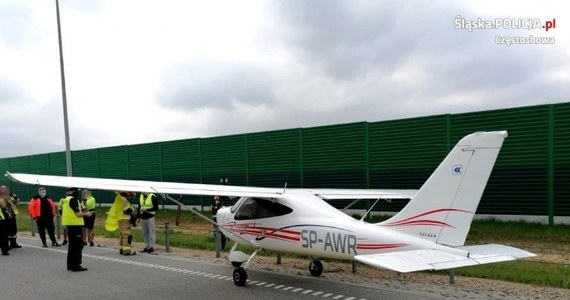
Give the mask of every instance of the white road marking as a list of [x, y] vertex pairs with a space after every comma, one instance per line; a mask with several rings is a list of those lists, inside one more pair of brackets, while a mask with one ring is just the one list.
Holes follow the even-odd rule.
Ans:
[[[233, 277], [216, 274], [167, 266], [119, 258], [110, 257], [84, 253], [82, 257], [86, 257], [101, 260], [115, 262], [132, 265], [168, 271], [181, 273], [198, 276], [207, 277], [214, 279], [233, 280]], [[289, 291], [293, 293], [301, 292], [303, 294], [308, 294], [312, 293], [313, 296], [319, 296], [325, 292], [319, 291], [314, 291], [310, 289], [296, 288], [291, 286], [277, 285], [274, 283], [261, 282], [248, 280], [249, 284], [268, 288], [279, 289], [283, 291]], [[27, 247], [39, 249], [45, 251], [50, 251], [67, 254], [67, 250], [62, 250], [50, 248], [43, 248], [35, 245], [23, 244]], [[345, 295], [336, 295], [332, 293], [327, 293], [321, 296], [327, 298], [331, 297], [336, 300], [343, 298]], [[348, 297], [343, 300], [352, 300], [357, 299], [354, 297]], [[358, 300], [367, 300], [362, 298]]]

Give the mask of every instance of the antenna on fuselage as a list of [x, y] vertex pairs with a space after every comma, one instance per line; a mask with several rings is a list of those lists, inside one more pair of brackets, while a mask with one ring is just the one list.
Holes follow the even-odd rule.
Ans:
[[282, 193], [284, 194], [286, 191], [288, 182], [285, 182], [284, 188]]

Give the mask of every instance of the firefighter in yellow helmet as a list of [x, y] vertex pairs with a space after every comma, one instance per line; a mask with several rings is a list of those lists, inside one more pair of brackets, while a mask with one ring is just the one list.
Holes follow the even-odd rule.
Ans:
[[9, 187], [2, 185], [4, 186], [0, 186], [0, 198], [4, 200], [5, 204], [5, 208], [9, 214], [5, 218], [5, 229], [7, 233], [9, 242], [9, 249], [22, 248], [16, 241], [17, 237], [17, 224], [16, 217], [19, 213], [17, 206], [19, 202], [18, 196], [10, 192]]
[[[118, 222], [118, 226], [120, 231], [119, 243], [121, 248], [120, 250], [120, 254], [125, 255], [134, 255], [137, 253], [132, 250], [132, 238], [133, 238], [131, 230], [133, 224], [133, 220], [136, 222], [134, 215], [135, 210], [128, 201], [136, 195], [132, 192], [122, 192], [118, 194], [117, 193], [116, 202], [118, 202], [120, 196], [120, 201], [122, 208], [122, 213], [119, 218]], [[134, 225], [136, 226], [135, 222]]]

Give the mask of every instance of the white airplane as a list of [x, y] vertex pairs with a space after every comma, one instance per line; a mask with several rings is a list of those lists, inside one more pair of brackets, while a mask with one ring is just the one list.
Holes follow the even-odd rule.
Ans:
[[[152, 192], [162, 194], [178, 194], [241, 197], [232, 207], [223, 207], [217, 213], [217, 224], [222, 232], [235, 242], [229, 256], [230, 262], [234, 265], [233, 280], [236, 285], [245, 286], [247, 279], [247, 270], [254, 256], [263, 249], [312, 257], [309, 269], [312, 276], [320, 276], [324, 270], [319, 258], [354, 260], [376, 267], [402, 272], [447, 269], [512, 260], [535, 256], [529, 252], [508, 246], [495, 244], [464, 246], [470, 226], [498, 154], [507, 135], [506, 131], [472, 133], [462, 138], [419, 190], [359, 190], [325, 189], [285, 189], [141, 181], [5, 173], [12, 181], [28, 184], [120, 191]], [[354, 219], [325, 202], [333, 199], [412, 199], [401, 211], [386, 221], [374, 224]], [[256, 248], [252, 255], [248, 255], [236, 249], [238, 244]]]

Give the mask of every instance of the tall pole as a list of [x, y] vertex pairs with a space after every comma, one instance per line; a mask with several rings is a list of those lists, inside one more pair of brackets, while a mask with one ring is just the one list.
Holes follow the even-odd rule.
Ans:
[[59, 6], [59, 0], [56, 0], [57, 25], [58, 33], [59, 50], [60, 66], [62, 93], [63, 110], [64, 120], [65, 141], [66, 151], [66, 164], [67, 176], [72, 176], [72, 164], [70, 144], [69, 127], [68, 121], [67, 104], [66, 89], [64, 67], [64, 62], [62, 44], [62, 39], [60, 19]]

